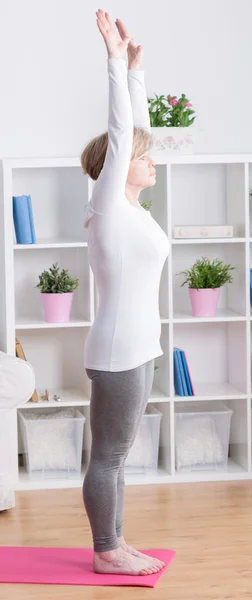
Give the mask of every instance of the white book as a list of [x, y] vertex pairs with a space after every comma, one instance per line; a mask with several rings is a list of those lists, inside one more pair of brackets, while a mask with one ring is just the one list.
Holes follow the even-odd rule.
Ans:
[[233, 226], [229, 225], [189, 225], [191, 226], [183, 225], [178, 225], [173, 227], [173, 234], [174, 238], [218, 238], [233, 237]]

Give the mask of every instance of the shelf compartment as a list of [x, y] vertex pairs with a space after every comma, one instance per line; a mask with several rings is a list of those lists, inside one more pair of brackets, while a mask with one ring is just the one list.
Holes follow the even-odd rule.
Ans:
[[[185, 475], [188, 474], [194, 474], [197, 470], [201, 474], [208, 471], [215, 473], [220, 473], [224, 474], [229, 472], [231, 464], [234, 472], [238, 473], [242, 471], [248, 472], [250, 461], [248, 445], [247, 419], [248, 417], [248, 404], [247, 399], [239, 399], [231, 400], [227, 398], [220, 402], [216, 401], [207, 403], [196, 400], [191, 406], [187, 402], [179, 403], [178, 409], [186, 414], [189, 412], [199, 412], [200, 417], [204, 416], [206, 411], [210, 408], [213, 413], [213, 417], [218, 435], [221, 443], [224, 444], [223, 449], [225, 449], [226, 442], [222, 437], [225, 433], [227, 425], [224, 425], [224, 415], [218, 416], [219, 411], [223, 411], [225, 406], [228, 411], [232, 411], [230, 426], [230, 432], [228, 448], [228, 462], [226, 467], [219, 468], [211, 467], [210, 463], [205, 469], [203, 465], [198, 468], [185, 467], [177, 470], [176, 473]], [[211, 442], [210, 435], [210, 428], [208, 432], [206, 423], [206, 441]], [[199, 448], [202, 441], [199, 440]], [[175, 414], [176, 412], [176, 403], [175, 404]]]
[[247, 351], [246, 322], [227, 322], [225, 323], [193, 323], [174, 324], [174, 346], [183, 349], [186, 354], [190, 372], [195, 391], [195, 397], [205, 399], [216, 399], [244, 397], [247, 393]]
[[42, 409], [35, 411], [24, 411], [21, 409], [18, 411], [21, 440], [23, 447], [23, 458], [26, 469], [31, 479], [62, 478], [73, 478], [80, 477], [82, 461], [83, 444], [83, 440], [85, 433], [85, 423], [86, 419], [76, 406], [69, 409], [63, 409], [59, 408], [45, 411]]
[[245, 237], [245, 200], [247, 192], [245, 189], [245, 165], [237, 163], [227, 164], [223, 161], [223, 164], [198, 164], [176, 165], [171, 166], [172, 223], [172, 228], [176, 225], [218, 225], [227, 224], [233, 226], [233, 233], [234, 237]]
[[79, 397], [76, 392], [73, 399], [82, 401], [89, 398], [90, 387], [88, 378], [84, 368], [84, 347], [88, 332], [88, 328], [78, 328], [74, 329], [60, 328], [58, 329], [53, 329], [29, 330], [17, 331], [17, 336], [23, 348], [26, 358], [33, 366], [36, 376], [36, 390], [55, 390], [56, 393], [65, 391], [64, 395], [66, 402], [71, 394], [70, 390], [78, 390]]
[[[46, 240], [66, 238], [75, 241], [86, 241], [87, 237], [86, 229], [84, 227], [84, 206], [88, 199], [88, 177], [85, 177], [80, 165], [79, 167], [64, 166], [51, 168], [47, 166], [43, 168], [17, 168], [13, 170], [13, 184], [12, 188], [14, 196], [23, 195], [31, 195], [32, 206], [36, 238]], [[13, 242], [16, 243], [16, 238], [13, 224]]]
[[227, 466], [232, 411], [224, 403], [210, 402], [205, 403], [194, 402], [175, 405], [175, 467], [178, 472], [189, 472], [201, 470], [226, 470]]
[[226, 264], [230, 264], [235, 267], [235, 270], [230, 272], [233, 278], [232, 282], [221, 287], [218, 307], [217, 320], [222, 320], [218, 316], [242, 317], [246, 318], [246, 269], [245, 244], [216, 244], [213, 246], [209, 244], [194, 246], [188, 246], [186, 254], [183, 247], [178, 245], [173, 250], [173, 294], [174, 318], [180, 318], [181, 313], [186, 315], [187, 320], [191, 316], [192, 321], [196, 319], [192, 316], [192, 312], [188, 288], [188, 284], [182, 285], [185, 280], [184, 274], [180, 275], [181, 272], [190, 269], [197, 260], [203, 257], [207, 257], [211, 261], [217, 258]]
[[[62, 487], [74, 487], [80, 485], [83, 474], [86, 471], [90, 456], [91, 442], [90, 415], [90, 406], [78, 404], [80, 405], [71, 405], [71, 409], [78, 413], [83, 417], [85, 422], [83, 431], [81, 469], [81, 474], [75, 473], [77, 474], [72, 473], [70, 478], [68, 475], [64, 476], [64, 473], [49, 473], [49, 477], [44, 478], [42, 473], [37, 473], [35, 477], [30, 477], [25, 468], [25, 453], [26, 451], [21, 424], [20, 412], [24, 417], [32, 411], [26, 409], [24, 405], [18, 409], [18, 462], [19, 464], [17, 482], [17, 489], [22, 489], [22, 483], [26, 483], [28, 489], [36, 489], [39, 481], [41, 488], [51, 487], [51, 482], [53, 483], [52, 488], [56, 483], [55, 487], [61, 487], [57, 481], [61, 481]], [[67, 410], [59, 403], [54, 403], [58, 406], [39, 407], [31, 412], [42, 414], [50, 414], [58, 411]], [[72, 480], [72, 485], [70, 484], [69, 479]], [[63, 443], [62, 439], [59, 443]], [[51, 421], [49, 420], [49, 426]]]
[[[38, 250], [34, 250], [34, 252], [28, 252], [24, 255], [19, 252], [15, 253], [14, 258], [15, 311], [16, 327], [24, 328], [31, 326], [41, 326], [48, 327], [53, 325], [44, 321], [44, 316], [40, 294], [40, 289], [36, 287], [39, 281], [39, 275], [45, 270], [49, 270], [53, 263], [57, 262], [60, 269], [67, 269], [71, 277], [79, 279], [79, 284], [73, 295], [73, 301], [71, 315], [71, 321], [82, 326], [86, 322], [90, 322], [91, 312], [91, 281], [86, 248], [73, 248], [70, 253], [67, 248], [61, 249], [46, 249], [42, 252]], [[52, 324], [57, 327], [60, 324]]]

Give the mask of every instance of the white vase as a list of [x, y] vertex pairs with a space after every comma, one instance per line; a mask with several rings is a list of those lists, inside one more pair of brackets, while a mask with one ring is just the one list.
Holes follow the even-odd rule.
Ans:
[[179, 154], [193, 154], [194, 152], [195, 136], [196, 128], [192, 126], [187, 127], [153, 127], [151, 128], [153, 140], [153, 151], [157, 153], [170, 154], [176, 155]]

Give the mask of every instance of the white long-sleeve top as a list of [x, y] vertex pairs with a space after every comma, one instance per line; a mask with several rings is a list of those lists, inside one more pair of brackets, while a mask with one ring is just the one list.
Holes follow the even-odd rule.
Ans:
[[93, 272], [99, 298], [98, 310], [87, 337], [84, 349], [84, 367], [107, 371], [130, 370], [164, 353], [160, 344], [161, 324], [159, 310], [159, 289], [162, 270], [169, 251], [169, 241], [164, 231], [147, 211], [138, 203], [137, 207], [128, 201], [125, 195], [126, 181], [132, 153], [133, 133], [133, 126], [150, 129], [149, 117], [143, 71], [135, 70], [127, 70], [125, 60], [110, 58], [108, 62], [109, 92], [108, 145], [103, 168], [94, 186], [90, 202], [86, 205], [84, 226], [88, 228], [88, 253], [90, 266]]

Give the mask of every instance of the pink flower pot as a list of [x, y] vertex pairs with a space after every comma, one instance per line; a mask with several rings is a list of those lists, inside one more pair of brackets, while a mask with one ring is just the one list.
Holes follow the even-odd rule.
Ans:
[[45, 321], [50, 322], [69, 322], [70, 318], [73, 296], [73, 291], [68, 293], [41, 293], [42, 302], [44, 313]]
[[220, 292], [220, 288], [199, 289], [189, 288], [189, 294], [191, 302], [192, 308], [192, 315], [196, 317], [212, 317], [216, 316], [219, 297]]

